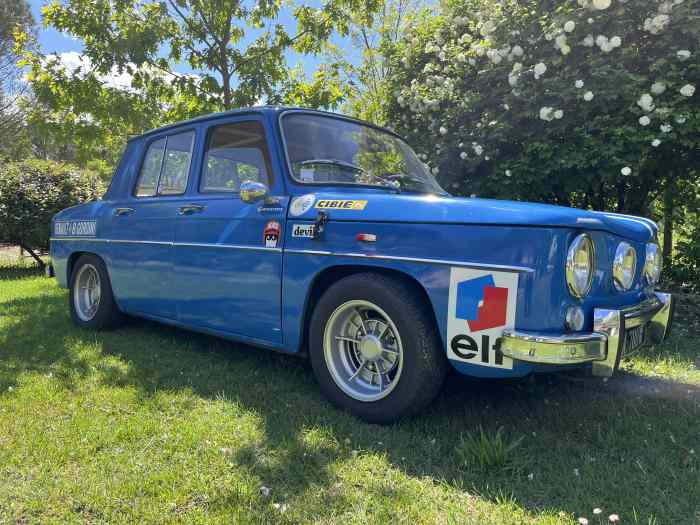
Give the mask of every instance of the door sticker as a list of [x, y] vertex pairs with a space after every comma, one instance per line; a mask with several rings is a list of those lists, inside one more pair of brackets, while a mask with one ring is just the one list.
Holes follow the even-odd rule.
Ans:
[[351, 210], [364, 210], [367, 204], [367, 200], [324, 200], [322, 199], [317, 202], [315, 207], [318, 209]]
[[279, 240], [281, 228], [279, 222], [275, 221], [269, 221], [266, 225], [264, 231], [263, 240], [265, 247], [270, 248], [276, 248]]
[[315, 194], [306, 194], [306, 195], [295, 197], [292, 201], [290, 205], [290, 215], [296, 217], [304, 214], [313, 207], [315, 200]]
[[58, 236], [73, 237], [95, 237], [96, 231], [96, 221], [92, 220], [76, 220], [72, 221], [56, 221], [54, 224], [54, 235]]
[[296, 223], [292, 225], [292, 237], [303, 238], [314, 238], [315, 228], [315, 224], [302, 224]]
[[513, 361], [495, 348], [498, 339], [505, 329], [513, 328], [515, 323], [518, 277], [518, 273], [470, 269], [452, 267], [450, 274], [447, 331], [447, 358], [481, 366], [509, 369], [513, 369]]

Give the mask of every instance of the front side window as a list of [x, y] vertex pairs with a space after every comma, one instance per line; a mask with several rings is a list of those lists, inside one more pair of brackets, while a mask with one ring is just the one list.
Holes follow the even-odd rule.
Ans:
[[159, 139], [150, 144], [143, 161], [136, 187], [135, 196], [140, 197], [151, 197], [157, 195], [182, 195], [186, 189], [194, 142], [194, 132], [190, 131]]
[[213, 128], [209, 134], [205, 155], [200, 190], [204, 192], [238, 192], [242, 182], [249, 181], [261, 182], [269, 184], [270, 166], [270, 160], [263, 125], [257, 121], [245, 121], [218, 126]]
[[389, 132], [359, 122], [328, 116], [305, 113], [291, 113], [283, 116], [282, 123], [288, 157], [294, 178], [303, 183], [352, 184], [356, 185], [386, 187], [398, 191], [446, 194], [409, 146], [403, 140]]

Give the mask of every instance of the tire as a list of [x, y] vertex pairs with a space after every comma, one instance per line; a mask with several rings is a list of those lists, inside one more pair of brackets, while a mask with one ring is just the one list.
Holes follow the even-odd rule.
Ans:
[[[69, 303], [71, 318], [74, 324], [81, 328], [95, 330], [105, 330], [115, 328], [121, 324], [123, 317], [115, 302], [108, 273], [102, 260], [97, 256], [90, 254], [86, 254], [79, 257], [74, 266], [70, 279]], [[86, 297], [86, 283], [90, 283], [91, 277], [99, 290], [97, 299], [95, 293]], [[80, 293], [79, 287], [83, 290]]]
[[312, 314], [309, 336], [309, 353], [314, 373], [324, 395], [335, 405], [368, 422], [386, 424], [414, 414], [426, 407], [440, 391], [448, 366], [432, 313], [415, 290], [398, 279], [375, 273], [362, 273], [346, 277], [329, 287], [320, 298]]

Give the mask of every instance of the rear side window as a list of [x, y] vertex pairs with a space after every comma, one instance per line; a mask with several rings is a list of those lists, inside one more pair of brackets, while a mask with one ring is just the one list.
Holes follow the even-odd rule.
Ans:
[[135, 194], [138, 197], [151, 197], [157, 195], [179, 195], [185, 193], [191, 161], [194, 141], [194, 132], [191, 131], [170, 136], [157, 140], [150, 144], [143, 161], [137, 182]]
[[254, 181], [269, 184], [270, 176], [270, 160], [263, 125], [257, 121], [248, 121], [228, 124], [215, 127], [209, 133], [203, 167], [203, 172], [199, 191], [208, 192], [238, 192], [243, 181]]

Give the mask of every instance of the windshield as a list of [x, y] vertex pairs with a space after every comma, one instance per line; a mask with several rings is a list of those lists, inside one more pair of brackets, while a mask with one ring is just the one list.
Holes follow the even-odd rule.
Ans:
[[322, 115], [303, 113], [290, 113], [283, 117], [282, 124], [288, 156], [294, 178], [303, 183], [349, 184], [384, 187], [398, 192], [403, 191], [446, 194], [424, 166], [410, 147], [401, 139], [385, 131], [352, 121]]

